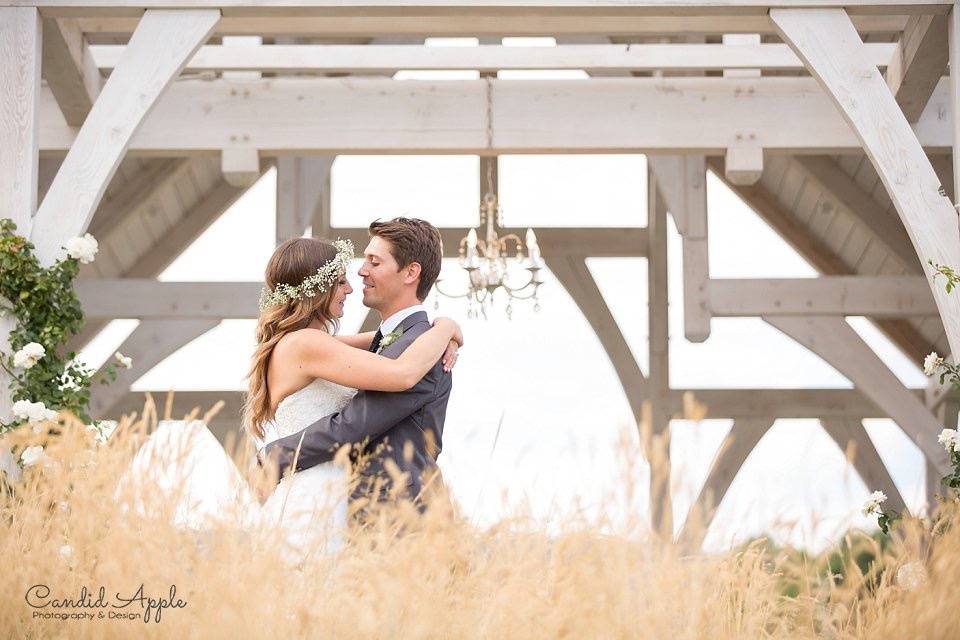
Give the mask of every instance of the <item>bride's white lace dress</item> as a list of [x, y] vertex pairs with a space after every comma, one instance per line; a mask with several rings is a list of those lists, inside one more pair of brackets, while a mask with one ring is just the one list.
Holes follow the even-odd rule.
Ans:
[[[310, 557], [335, 553], [343, 546], [345, 530], [347, 526], [347, 495], [348, 471], [331, 461], [287, 476], [279, 484], [263, 506], [261, 513], [268, 523], [280, 523], [282, 553], [291, 563], [298, 564]], [[317, 420], [341, 410], [358, 390], [321, 379], [317, 379], [308, 385], [283, 399], [278, 406], [273, 423], [266, 425], [264, 444], [300, 431]]]

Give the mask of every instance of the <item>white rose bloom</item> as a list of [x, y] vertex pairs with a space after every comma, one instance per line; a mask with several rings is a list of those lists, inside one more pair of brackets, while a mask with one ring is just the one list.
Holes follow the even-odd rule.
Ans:
[[915, 589], [926, 581], [927, 574], [924, 565], [920, 562], [911, 562], [903, 565], [896, 571], [896, 581], [898, 585], [907, 590], [911, 590]]
[[958, 435], [958, 431], [953, 429], [943, 429], [938, 437], [938, 442], [945, 447], [948, 452], [956, 452], [960, 451], [960, 435]]
[[869, 497], [862, 510], [864, 515], [868, 515], [880, 511], [880, 504], [887, 500], [887, 496], [881, 491], [875, 491]]
[[60, 547], [58, 552], [60, 557], [68, 562], [72, 560], [73, 556], [73, 550], [70, 544], [65, 544]]
[[33, 402], [26, 400], [21, 400], [14, 403], [13, 408], [13, 414], [18, 419], [24, 419], [31, 423], [49, 421], [56, 418], [57, 412], [46, 408], [43, 402]]
[[36, 342], [30, 342], [14, 354], [14, 366], [21, 368], [28, 369], [34, 366], [45, 354], [45, 348], [40, 344]]
[[120, 364], [129, 370], [132, 366], [132, 358], [123, 355], [119, 351], [115, 353], [115, 357]]
[[936, 352], [932, 352], [926, 356], [923, 363], [923, 367], [924, 373], [928, 376], [934, 375], [939, 366], [943, 364], [943, 360]]
[[92, 262], [96, 253], [98, 252], [98, 241], [90, 234], [88, 233], [81, 237], [75, 237], [67, 241], [66, 246], [67, 254], [72, 258], [78, 259], [81, 263], [86, 264]]
[[15, 419], [22, 420], [29, 419], [31, 408], [33, 403], [28, 400], [19, 400], [13, 403], [12, 410]]
[[43, 446], [39, 445], [34, 445], [36, 446], [27, 447], [22, 453], [20, 458], [23, 465], [25, 467], [31, 466], [37, 463], [43, 455]]

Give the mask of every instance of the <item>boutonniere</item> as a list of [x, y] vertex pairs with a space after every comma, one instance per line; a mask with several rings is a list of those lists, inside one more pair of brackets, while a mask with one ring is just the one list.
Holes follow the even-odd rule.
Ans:
[[382, 337], [380, 344], [376, 352], [378, 355], [384, 349], [392, 344], [403, 335], [404, 329], [401, 327], [398, 328]]

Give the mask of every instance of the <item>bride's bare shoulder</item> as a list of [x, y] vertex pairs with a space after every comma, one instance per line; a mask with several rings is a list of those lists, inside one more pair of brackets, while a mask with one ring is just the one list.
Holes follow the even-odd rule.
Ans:
[[335, 338], [321, 329], [307, 328], [302, 329], [290, 332], [280, 338], [274, 348], [274, 355], [278, 355], [281, 357], [300, 354], [306, 350], [311, 351], [335, 341]]

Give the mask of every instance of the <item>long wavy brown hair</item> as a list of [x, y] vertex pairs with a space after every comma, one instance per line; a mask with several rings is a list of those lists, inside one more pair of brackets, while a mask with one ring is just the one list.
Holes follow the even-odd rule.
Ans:
[[[336, 279], [323, 294], [274, 305], [266, 308], [260, 313], [256, 331], [256, 348], [247, 378], [248, 388], [243, 405], [243, 429], [261, 439], [266, 435], [262, 425], [274, 417], [267, 381], [268, 367], [273, 350], [282, 337], [289, 333], [306, 328], [315, 318], [321, 320], [329, 333], [335, 333], [339, 322], [330, 314], [330, 305], [337, 288]], [[321, 266], [335, 257], [337, 252], [332, 244], [315, 238], [292, 238], [279, 245], [268, 262], [264, 277], [266, 286], [273, 290], [282, 283], [297, 287], [307, 277], [316, 273]]]

